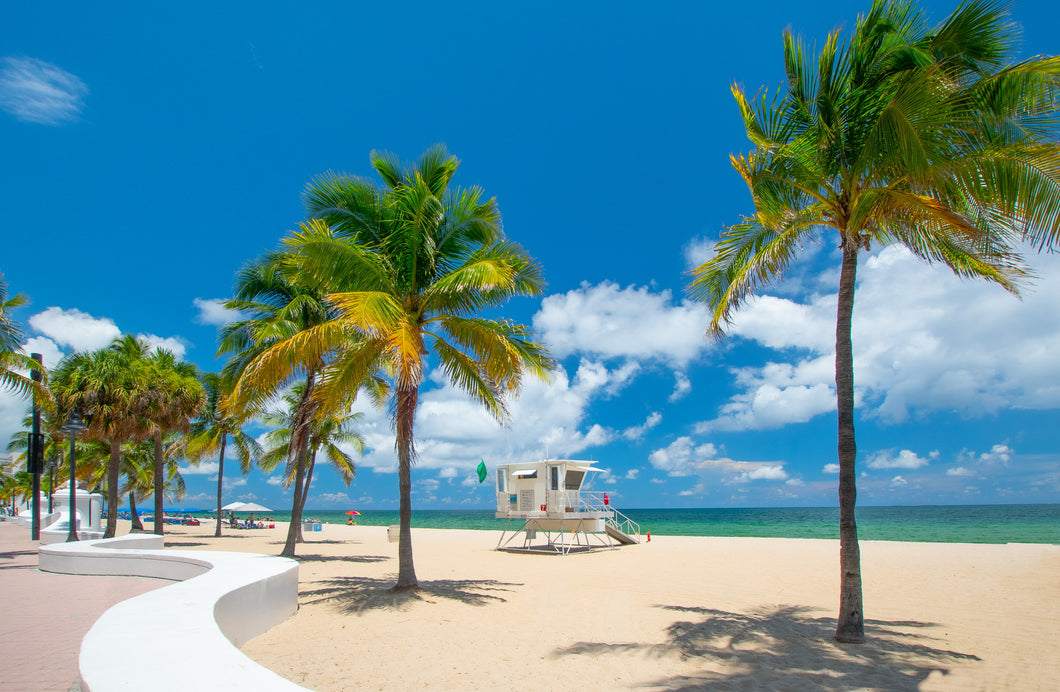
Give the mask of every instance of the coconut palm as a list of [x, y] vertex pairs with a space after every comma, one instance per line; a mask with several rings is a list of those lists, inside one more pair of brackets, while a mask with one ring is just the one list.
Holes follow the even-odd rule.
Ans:
[[1058, 59], [1037, 58], [1006, 66], [1013, 36], [1004, 14], [994, 2], [966, 2], [937, 27], [928, 28], [922, 16], [908, 4], [876, 0], [846, 43], [834, 32], [814, 60], [789, 33], [783, 38], [787, 84], [773, 99], [766, 94], [751, 101], [738, 86], [732, 88], [754, 150], [731, 160], [750, 188], [756, 212], [723, 232], [712, 259], [695, 269], [691, 294], [708, 303], [713, 312], [708, 333], [719, 338], [738, 307], [785, 271], [812, 241], [837, 242], [841, 253], [836, 338], [841, 575], [841, 595], [836, 640], [855, 643], [864, 639], [860, 559], [854, 510], [856, 494], [853, 367], [851, 325], [858, 256], [876, 245], [899, 244], [929, 263], [943, 263], [961, 277], [981, 277], [1015, 293], [1025, 273], [1015, 246], [1025, 235], [1046, 243], [1055, 241], [1060, 220], [1060, 163], [1055, 136]]
[[29, 396], [35, 393], [41, 401], [47, 400], [47, 391], [40, 385], [22, 373], [41, 368], [39, 364], [21, 351], [24, 335], [20, 324], [14, 320], [11, 311], [28, 303], [27, 299], [22, 293], [8, 298], [7, 283], [0, 272], [0, 390], [10, 390], [21, 396]]
[[552, 364], [545, 349], [532, 341], [527, 327], [507, 321], [478, 316], [515, 296], [540, 294], [544, 287], [539, 267], [520, 246], [505, 239], [495, 199], [484, 200], [481, 189], [449, 189], [459, 162], [440, 145], [427, 150], [416, 166], [404, 170], [394, 156], [372, 152], [371, 163], [385, 184], [378, 188], [364, 179], [328, 174], [312, 182], [306, 193], [307, 208], [315, 217], [285, 241], [297, 268], [328, 292], [327, 300], [339, 310], [336, 318], [321, 328], [310, 330], [304, 342], [336, 350], [335, 360], [321, 388], [321, 400], [334, 402], [381, 370], [391, 381], [390, 410], [396, 435], [400, 504], [399, 574], [395, 589], [417, 588], [411, 541], [411, 467], [415, 459], [414, 424], [427, 356], [431, 352], [441, 373], [499, 420], [507, 418], [506, 396], [517, 391], [526, 371], [545, 378]]
[[178, 361], [170, 351], [156, 350], [145, 358], [141, 395], [141, 414], [146, 420], [147, 428], [153, 443], [153, 472], [154, 520], [153, 533], [160, 535], [164, 534], [163, 506], [166, 481], [163, 438], [169, 432], [186, 432], [189, 428], [191, 418], [196, 415], [205, 403], [205, 392], [197, 377], [197, 368], [189, 363]]
[[[317, 456], [321, 450], [348, 488], [356, 474], [356, 465], [352, 456], [341, 450], [340, 443], [349, 446], [359, 455], [364, 453], [364, 440], [354, 427], [363, 417], [363, 413], [349, 413], [349, 406], [342, 406], [338, 412], [324, 416], [319, 410], [311, 421], [308, 438], [309, 448], [301, 496], [294, 499], [300, 507], [299, 514], [303, 513], [311, 484]], [[291, 444], [295, 414], [304, 392], [304, 384], [298, 383], [283, 398], [284, 410], [273, 412], [265, 417], [265, 424], [279, 426], [265, 435], [265, 441], [268, 446], [259, 463], [263, 470], [270, 473], [282, 463], [287, 462], [282, 483], [287, 488], [295, 481], [295, 469], [290, 462], [295, 456]]]
[[231, 382], [222, 375], [207, 372], [200, 375], [205, 397], [205, 403], [186, 435], [174, 445], [174, 454], [182, 454], [195, 461], [200, 461], [215, 454], [218, 458], [218, 469], [216, 519], [215, 537], [221, 537], [222, 515], [222, 498], [225, 455], [230, 438], [243, 474], [249, 473], [252, 460], [259, 457], [262, 452], [261, 447], [255, 439], [242, 430], [248, 416], [227, 408], [226, 399], [231, 389]]
[[306, 284], [280, 253], [272, 253], [244, 268], [237, 277], [235, 298], [226, 304], [228, 308], [240, 311], [245, 318], [223, 327], [218, 355], [229, 354], [231, 358], [224, 371], [234, 382], [230, 405], [239, 410], [260, 410], [273, 397], [300, 377], [304, 377], [304, 387], [291, 424], [292, 433], [290, 465], [294, 476], [294, 496], [291, 519], [282, 556], [293, 557], [301, 534], [301, 507], [297, 500], [302, 496], [309, 446], [309, 427], [320, 406], [313, 395], [319, 375], [327, 365], [331, 353], [305, 345], [303, 337], [308, 329], [328, 324], [331, 313], [320, 290]]
[[88, 353], [75, 353], [63, 359], [52, 374], [51, 388], [57, 400], [57, 407], [61, 417], [75, 406], [80, 407], [88, 424], [86, 435], [89, 439], [107, 443], [110, 450], [106, 466], [107, 520], [104, 537], [114, 537], [116, 530], [120, 469], [121, 447], [124, 442], [144, 434], [145, 428], [138, 411], [143, 383], [142, 350], [130, 336], [117, 338], [109, 347]]

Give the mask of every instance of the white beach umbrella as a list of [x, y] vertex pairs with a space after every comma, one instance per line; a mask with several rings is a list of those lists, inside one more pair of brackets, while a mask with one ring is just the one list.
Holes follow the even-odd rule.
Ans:
[[241, 506], [233, 510], [235, 511], [244, 512], [271, 512], [271, 509], [256, 503], [241, 503]]
[[246, 503], [239, 501], [223, 506], [221, 509], [225, 511], [243, 511], [242, 508]]

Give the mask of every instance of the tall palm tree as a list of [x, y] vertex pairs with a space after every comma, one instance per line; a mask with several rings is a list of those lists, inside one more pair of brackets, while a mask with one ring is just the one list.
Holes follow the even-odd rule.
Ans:
[[876, 245], [900, 244], [926, 262], [945, 264], [959, 276], [985, 278], [1016, 294], [1025, 272], [1015, 245], [1025, 235], [1045, 242], [1056, 238], [1060, 219], [1060, 162], [1055, 136], [1058, 59], [1036, 58], [1010, 65], [1004, 64], [1013, 44], [1012, 26], [996, 3], [980, 0], [965, 3], [939, 25], [931, 29], [908, 3], [875, 0], [846, 44], [833, 32], [815, 61], [789, 33], [784, 42], [787, 85], [775, 96], [749, 100], [738, 86], [732, 88], [754, 150], [731, 160], [750, 188], [756, 212], [724, 231], [713, 258], [694, 270], [691, 294], [709, 304], [713, 312], [708, 333], [718, 338], [744, 301], [782, 274], [808, 242], [837, 242], [841, 251], [835, 361], [838, 420], [841, 592], [836, 639], [847, 643], [865, 640], [860, 560], [855, 515], [856, 490], [853, 369], [851, 327], [858, 254]]
[[174, 453], [184, 455], [191, 459], [200, 461], [214, 454], [218, 455], [218, 467], [216, 519], [215, 537], [221, 537], [222, 515], [222, 500], [225, 454], [230, 438], [234, 447], [243, 473], [249, 473], [252, 460], [259, 457], [262, 452], [260, 444], [242, 430], [248, 415], [229, 409], [226, 399], [231, 389], [231, 382], [222, 375], [207, 372], [201, 374], [201, 381], [205, 396], [205, 403], [198, 415], [198, 419], [191, 424], [188, 432], [175, 446]]
[[[299, 513], [303, 513], [311, 484], [317, 456], [321, 449], [344, 483], [348, 488], [356, 474], [356, 465], [352, 456], [342, 450], [338, 444], [349, 445], [359, 456], [364, 450], [364, 440], [354, 427], [364, 416], [360, 413], [349, 413], [349, 406], [345, 405], [330, 415], [322, 415], [319, 410], [312, 420], [308, 437], [309, 447], [304, 481], [301, 496], [294, 499], [300, 508]], [[279, 426], [265, 435], [268, 446], [259, 463], [261, 468], [270, 473], [282, 463], [287, 462], [283, 479], [284, 488], [289, 487], [295, 481], [295, 469], [290, 462], [295, 456], [291, 445], [296, 409], [302, 398], [304, 385], [299, 383], [284, 398], [284, 409], [272, 413], [265, 418], [265, 424]]]
[[12, 310], [27, 304], [28, 300], [24, 294], [18, 294], [9, 298], [7, 284], [0, 272], [0, 390], [10, 390], [21, 396], [37, 395], [42, 401], [47, 399], [47, 393], [41, 384], [35, 382], [20, 371], [31, 371], [39, 368], [39, 364], [21, 351], [24, 335], [20, 324], [13, 319]]
[[293, 272], [282, 253], [272, 253], [246, 266], [237, 276], [235, 298], [225, 305], [240, 312], [246, 317], [223, 327], [218, 355], [229, 354], [231, 358], [224, 372], [235, 381], [230, 405], [241, 410], [260, 410], [270, 399], [300, 377], [304, 377], [304, 387], [293, 417], [290, 462], [294, 477], [294, 498], [287, 538], [281, 556], [294, 557], [301, 532], [301, 508], [297, 500], [302, 496], [309, 446], [309, 427], [320, 406], [314, 396], [318, 377], [328, 364], [330, 352], [305, 343], [304, 337], [308, 329], [328, 324], [332, 309], [324, 303], [322, 291], [306, 284], [298, 273]]
[[116, 338], [109, 347], [88, 353], [75, 353], [63, 359], [53, 373], [51, 387], [56, 396], [60, 417], [75, 406], [80, 407], [88, 423], [87, 438], [107, 443], [111, 452], [106, 466], [107, 520], [104, 537], [114, 537], [116, 530], [120, 469], [121, 447], [124, 442], [143, 435], [145, 429], [138, 410], [142, 388], [142, 350], [130, 336]]
[[307, 208], [315, 217], [285, 241], [299, 270], [328, 292], [327, 300], [339, 310], [336, 319], [306, 334], [305, 342], [336, 350], [334, 363], [321, 387], [321, 400], [334, 403], [380, 370], [391, 380], [390, 409], [396, 436], [400, 503], [399, 575], [395, 590], [418, 588], [411, 543], [411, 467], [415, 459], [414, 424], [427, 355], [431, 352], [444, 376], [502, 422], [507, 417], [506, 396], [518, 390], [525, 371], [544, 378], [553, 364], [544, 348], [530, 339], [529, 328], [508, 321], [481, 317], [479, 313], [503, 304], [513, 296], [541, 294], [544, 285], [539, 267], [522, 248], [504, 237], [496, 201], [484, 199], [480, 188], [450, 189], [449, 184], [460, 162], [440, 145], [425, 151], [417, 165], [403, 170], [394, 156], [372, 152], [371, 163], [385, 184], [379, 189], [367, 180], [328, 174], [311, 183], [306, 194]]
[[189, 430], [190, 420], [205, 404], [206, 397], [204, 389], [198, 380], [196, 367], [192, 364], [180, 361], [169, 351], [160, 349], [153, 352], [145, 360], [145, 372], [142, 380], [141, 407], [153, 445], [153, 469], [154, 521], [153, 532], [161, 536], [164, 532], [163, 510], [166, 478], [163, 442], [163, 437], [169, 432], [185, 432]]

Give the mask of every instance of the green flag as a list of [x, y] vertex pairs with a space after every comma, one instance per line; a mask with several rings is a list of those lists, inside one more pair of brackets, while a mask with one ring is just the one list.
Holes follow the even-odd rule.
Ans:
[[484, 460], [480, 460], [480, 463], [477, 467], [477, 471], [480, 484], [487, 478], [487, 469]]

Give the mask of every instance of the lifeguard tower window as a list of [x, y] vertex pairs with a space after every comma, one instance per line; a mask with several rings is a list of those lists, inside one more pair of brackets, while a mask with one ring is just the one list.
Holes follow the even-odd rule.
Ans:
[[568, 469], [565, 475], [565, 490], [579, 490], [585, 475], [585, 472], [568, 468]]
[[558, 466], [551, 466], [549, 470], [550, 478], [550, 490], [554, 491], [559, 490], [559, 470], [560, 470]]

